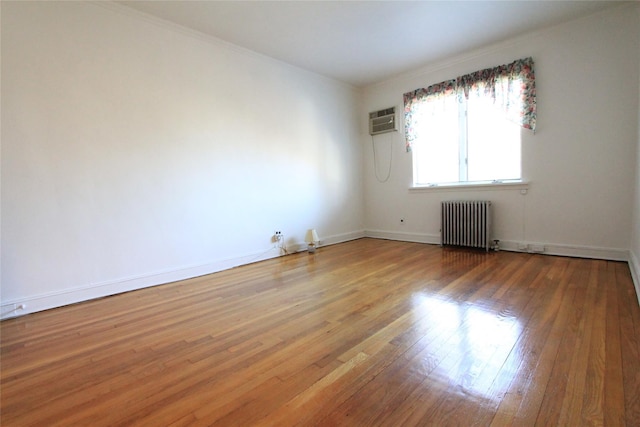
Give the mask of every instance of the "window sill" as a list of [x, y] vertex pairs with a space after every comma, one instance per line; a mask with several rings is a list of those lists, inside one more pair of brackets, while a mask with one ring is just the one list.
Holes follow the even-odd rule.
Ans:
[[409, 187], [409, 192], [436, 192], [459, 191], [481, 191], [504, 190], [518, 190], [525, 195], [529, 188], [530, 183], [526, 181], [517, 180], [519, 181], [491, 182], [478, 182], [472, 183], [468, 182], [464, 183], [453, 183], [424, 186], [415, 186]]

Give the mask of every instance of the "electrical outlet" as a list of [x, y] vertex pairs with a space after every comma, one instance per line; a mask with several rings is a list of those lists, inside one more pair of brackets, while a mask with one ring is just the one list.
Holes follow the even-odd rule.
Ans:
[[275, 242], [279, 242], [283, 240], [283, 235], [281, 231], [277, 230], [278, 231], [275, 231], [272, 237], [272, 241]]

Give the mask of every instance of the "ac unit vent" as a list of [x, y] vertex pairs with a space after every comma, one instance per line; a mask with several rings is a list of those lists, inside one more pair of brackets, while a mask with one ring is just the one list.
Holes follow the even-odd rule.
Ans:
[[398, 130], [397, 129], [396, 124], [395, 107], [385, 109], [369, 113], [369, 129], [370, 135], [374, 135]]

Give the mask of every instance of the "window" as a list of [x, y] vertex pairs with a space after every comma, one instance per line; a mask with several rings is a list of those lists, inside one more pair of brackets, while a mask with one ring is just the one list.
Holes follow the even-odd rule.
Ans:
[[405, 128], [407, 139], [407, 149], [413, 153], [414, 186], [424, 186], [455, 183], [473, 183], [516, 180], [521, 179], [521, 151], [520, 136], [521, 128], [535, 129], [535, 89], [531, 57], [506, 65], [478, 72], [405, 94]]
[[490, 97], [473, 94], [467, 100], [453, 94], [438, 102], [436, 107], [426, 102], [423, 109], [418, 112], [422, 116], [418, 123], [418, 137], [413, 143], [414, 185], [430, 185], [443, 183], [512, 180], [521, 178], [520, 135], [520, 126], [507, 119], [500, 108], [496, 106]]

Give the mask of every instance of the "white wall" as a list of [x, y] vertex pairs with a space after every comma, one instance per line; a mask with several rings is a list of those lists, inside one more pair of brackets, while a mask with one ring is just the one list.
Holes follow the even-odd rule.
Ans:
[[[633, 226], [631, 234], [632, 238], [631, 242], [630, 259], [630, 266], [633, 277], [636, 290], [636, 294], [640, 303], [640, 90], [639, 88], [638, 99], [638, 115], [636, 123], [638, 127], [636, 154], [635, 194], [632, 226]], [[640, 23], [640, 8], [636, 8], [636, 14]], [[637, 37], [637, 45], [640, 46], [640, 33]]]
[[[353, 88], [136, 13], [119, 6], [72, 2], [2, 2], [2, 286], [2, 315], [6, 317], [205, 273], [280, 254], [270, 239], [275, 230], [281, 230], [292, 250], [302, 243], [306, 229], [314, 226], [327, 244], [363, 235], [362, 156], [359, 140], [360, 93]], [[26, 309], [13, 311], [14, 304], [26, 304]]]
[[364, 97], [362, 120], [366, 121], [366, 112], [395, 105], [402, 109], [403, 93], [477, 70], [532, 56], [536, 64], [538, 127], [535, 135], [522, 131], [523, 178], [531, 183], [527, 195], [521, 195], [519, 189], [467, 191], [408, 192], [412, 180], [411, 155], [404, 152], [402, 132], [375, 137], [380, 171], [386, 168], [390, 140], [393, 136], [392, 173], [389, 182], [379, 183], [374, 176], [372, 142], [368, 135], [362, 135], [365, 153], [365, 226], [370, 236], [439, 243], [439, 205], [441, 200], [464, 198], [493, 200], [495, 216], [495, 236], [505, 248], [517, 249], [519, 243], [543, 243], [551, 253], [627, 260], [631, 241], [634, 183], [636, 169], [639, 63], [638, 36], [640, 29], [636, 4], [624, 6], [457, 57], [367, 88]]

